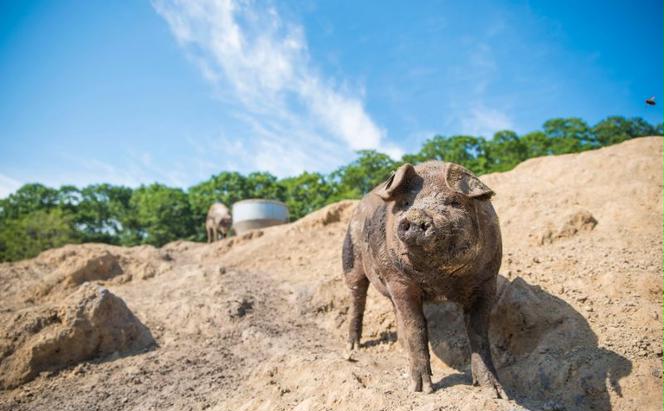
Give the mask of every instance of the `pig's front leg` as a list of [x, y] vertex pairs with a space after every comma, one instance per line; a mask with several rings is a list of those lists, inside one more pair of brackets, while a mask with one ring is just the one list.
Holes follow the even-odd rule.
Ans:
[[403, 341], [403, 346], [407, 348], [409, 359], [409, 368], [412, 382], [410, 387], [412, 391], [432, 393], [430, 359], [428, 345], [427, 323], [423, 313], [421, 291], [403, 284], [399, 284], [390, 288], [392, 300], [394, 304], [397, 317], [398, 333], [399, 340]]
[[491, 309], [495, 294], [495, 279], [493, 283], [487, 282], [475, 303], [464, 312], [465, 316], [466, 328], [471, 348], [471, 367], [473, 384], [493, 389], [493, 392], [496, 397], [504, 399], [509, 399], [498, 379], [497, 374], [491, 356], [488, 333], [489, 327], [489, 318]]

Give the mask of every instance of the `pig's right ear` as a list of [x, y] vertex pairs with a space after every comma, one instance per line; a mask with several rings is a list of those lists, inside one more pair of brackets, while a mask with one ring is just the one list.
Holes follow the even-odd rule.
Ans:
[[377, 193], [384, 201], [388, 201], [392, 200], [405, 183], [410, 176], [415, 173], [414, 167], [410, 164], [406, 163], [394, 172], [387, 181], [380, 186]]

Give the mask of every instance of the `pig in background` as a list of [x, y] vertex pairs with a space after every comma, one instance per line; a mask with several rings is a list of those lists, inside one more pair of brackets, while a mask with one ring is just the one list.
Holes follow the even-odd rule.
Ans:
[[205, 226], [206, 226], [207, 242], [210, 243], [226, 237], [232, 225], [232, 219], [230, 211], [224, 204], [219, 203], [213, 203], [210, 207], [207, 214]]

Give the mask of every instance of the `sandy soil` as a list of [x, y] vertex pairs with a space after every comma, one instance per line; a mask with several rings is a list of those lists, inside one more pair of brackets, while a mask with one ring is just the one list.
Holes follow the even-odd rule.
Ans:
[[[399, 345], [389, 302], [370, 289], [362, 350], [350, 362], [343, 358], [348, 296], [342, 281], [340, 259], [342, 239], [354, 202], [346, 201], [329, 206], [292, 224], [258, 231], [210, 245], [178, 241], [159, 249], [148, 247], [125, 248], [94, 244], [71, 246], [48, 251], [31, 260], [0, 266], [0, 378], [18, 377], [17, 387], [0, 390], [0, 410], [420, 410], [662, 410], [662, 138], [649, 136], [592, 152], [528, 160], [513, 171], [481, 177], [498, 194], [494, 199], [504, 236], [504, 258], [499, 281], [499, 297], [492, 316], [492, 348], [500, 379], [513, 400], [495, 400], [470, 383], [468, 349], [456, 308], [451, 305], [426, 306], [429, 322], [435, 392], [429, 395], [407, 391], [406, 357]], [[89, 359], [60, 369], [57, 363], [36, 361], [30, 353], [40, 348], [21, 352], [33, 375], [25, 378], [18, 374], [19, 352], [26, 343], [38, 348], [45, 338], [68, 324], [51, 313], [83, 306], [75, 300], [77, 290], [94, 282], [120, 297], [157, 342], [142, 348], [120, 346], [111, 354], [98, 352]], [[65, 343], [59, 348], [66, 354], [75, 348]]]

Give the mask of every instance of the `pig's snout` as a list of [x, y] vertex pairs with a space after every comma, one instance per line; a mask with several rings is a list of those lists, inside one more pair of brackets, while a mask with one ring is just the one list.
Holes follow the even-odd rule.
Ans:
[[398, 224], [397, 231], [399, 239], [408, 245], [422, 245], [431, 234], [433, 226], [432, 219], [425, 212], [418, 210], [413, 210], [403, 217], [401, 219]]

